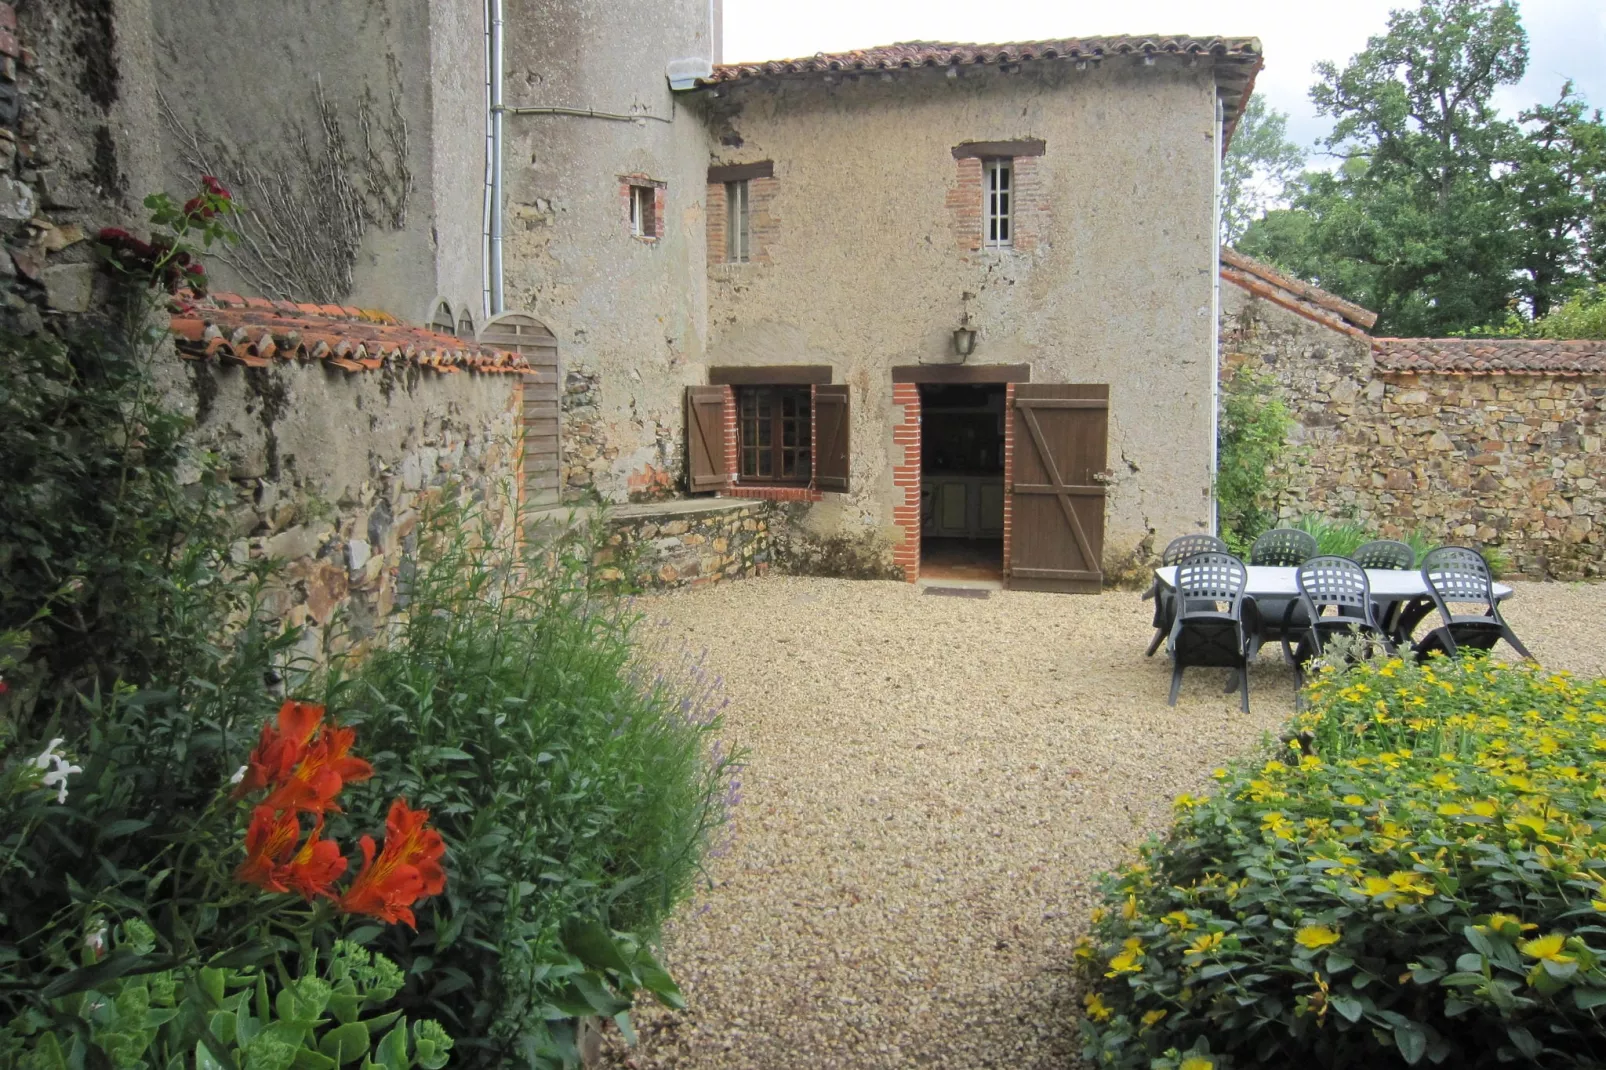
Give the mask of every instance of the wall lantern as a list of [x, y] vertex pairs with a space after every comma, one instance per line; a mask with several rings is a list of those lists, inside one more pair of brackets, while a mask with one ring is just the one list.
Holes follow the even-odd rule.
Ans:
[[973, 352], [976, 339], [976, 331], [966, 326], [962, 326], [952, 331], [953, 345], [956, 354], [962, 359], [966, 358]]

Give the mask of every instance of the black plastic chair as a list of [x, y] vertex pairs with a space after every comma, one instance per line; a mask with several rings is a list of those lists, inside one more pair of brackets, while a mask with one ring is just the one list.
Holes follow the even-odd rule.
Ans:
[[[1392, 654], [1394, 647], [1377, 621], [1368, 578], [1361, 566], [1351, 559], [1338, 556], [1318, 556], [1302, 564], [1296, 573], [1297, 599], [1288, 609], [1282, 632], [1284, 655], [1295, 668], [1296, 688], [1303, 689], [1305, 665], [1323, 653], [1328, 640], [1335, 635], [1358, 633], [1368, 637]], [[1303, 616], [1304, 628], [1302, 633], [1291, 622], [1297, 608]]]
[[1260, 535], [1251, 546], [1250, 564], [1257, 566], [1297, 566], [1317, 555], [1319, 548], [1316, 538], [1304, 530], [1288, 528], [1275, 528]]
[[[1173, 539], [1162, 552], [1161, 567], [1175, 566], [1195, 554], [1208, 552], [1229, 553], [1227, 545], [1217, 537], [1206, 534], [1190, 534]], [[1175, 613], [1175, 598], [1172, 590], [1162, 587], [1157, 578], [1143, 597], [1155, 601], [1153, 624], [1156, 633], [1146, 652], [1146, 656], [1152, 656], [1169, 633]]]
[[[1503, 638], [1522, 657], [1533, 661], [1532, 656], [1500, 614], [1493, 590], [1493, 581], [1486, 562], [1477, 551], [1463, 547], [1442, 547], [1425, 555], [1421, 570], [1433, 607], [1441, 617], [1441, 624], [1413, 645], [1413, 652], [1419, 661], [1437, 651], [1453, 657], [1463, 648], [1489, 651]], [[1452, 615], [1451, 603], [1484, 606], [1484, 613]]]
[[1248, 661], [1255, 644], [1254, 625], [1247, 617], [1244, 593], [1248, 575], [1243, 563], [1226, 553], [1201, 553], [1188, 558], [1178, 566], [1175, 589], [1178, 609], [1169, 634], [1169, 651], [1174, 663], [1169, 704], [1175, 706], [1186, 666], [1226, 668], [1237, 672], [1241, 690], [1241, 709], [1249, 713]]
[[1416, 557], [1414, 549], [1406, 543], [1393, 540], [1374, 540], [1361, 545], [1348, 557], [1363, 569], [1410, 570], [1416, 567]]

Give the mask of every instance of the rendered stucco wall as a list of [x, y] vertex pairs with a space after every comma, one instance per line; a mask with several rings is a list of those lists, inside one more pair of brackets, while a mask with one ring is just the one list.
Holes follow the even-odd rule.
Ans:
[[[506, 116], [506, 300], [508, 308], [532, 313], [556, 334], [568, 397], [562, 436], [569, 497], [594, 492], [612, 501], [666, 496], [680, 476], [683, 434], [682, 387], [701, 381], [706, 321], [703, 214], [710, 140], [698, 116], [670, 94], [664, 72], [668, 60], [710, 55], [707, 0], [628, 0], [603, 6], [570, 0], [508, 0], [506, 106], [583, 108], [644, 116], [631, 122], [551, 114]], [[664, 184], [662, 235], [651, 241], [631, 236], [621, 178], [632, 174]]]
[[[1106, 561], [1120, 561], [1149, 539], [1202, 529], [1210, 510], [1211, 291], [1215, 260], [1212, 214], [1213, 88], [1208, 67], [1112, 63], [1087, 71], [1045, 62], [1009, 74], [993, 69], [906, 72], [826, 84], [816, 77], [732, 88], [707, 102], [722, 164], [774, 160], [769, 263], [710, 266], [710, 365], [829, 364], [853, 390], [853, 489], [813, 505], [806, 523], [823, 536], [861, 535], [889, 549], [903, 538], [894, 522], [892, 366], [951, 362], [950, 335], [965, 314], [980, 334], [969, 364], [1030, 363], [1035, 382], [1107, 383], [1111, 386]], [[962, 142], [1043, 138], [1047, 151], [1031, 163], [1036, 188], [1021, 191], [1020, 209], [1032, 218], [1029, 249], [971, 252], [961, 239], [967, 225], [951, 196], [977, 161], [955, 161], [951, 149]]]

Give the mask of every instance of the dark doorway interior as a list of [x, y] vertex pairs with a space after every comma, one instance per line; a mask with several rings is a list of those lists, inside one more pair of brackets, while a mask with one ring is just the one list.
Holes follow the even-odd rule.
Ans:
[[1003, 548], [1003, 463], [1005, 416], [1005, 386], [1001, 384], [921, 384], [921, 577], [936, 579], [1002, 580]]

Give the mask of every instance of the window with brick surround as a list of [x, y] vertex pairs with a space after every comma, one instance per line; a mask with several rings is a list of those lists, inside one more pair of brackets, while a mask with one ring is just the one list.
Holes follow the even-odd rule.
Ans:
[[738, 422], [738, 479], [744, 482], [769, 482], [807, 485], [812, 477], [811, 389], [807, 386], [789, 387], [736, 387]]
[[748, 263], [750, 258], [750, 240], [749, 179], [725, 182], [726, 200], [726, 263]]
[[632, 235], [642, 238], [655, 238], [659, 236], [656, 209], [656, 190], [653, 186], [631, 185], [630, 192], [629, 217]]
[[1013, 244], [1013, 196], [1012, 179], [1014, 170], [1012, 158], [991, 158], [983, 161], [985, 202], [984, 206], [986, 245], [994, 247], [1003, 247]]

